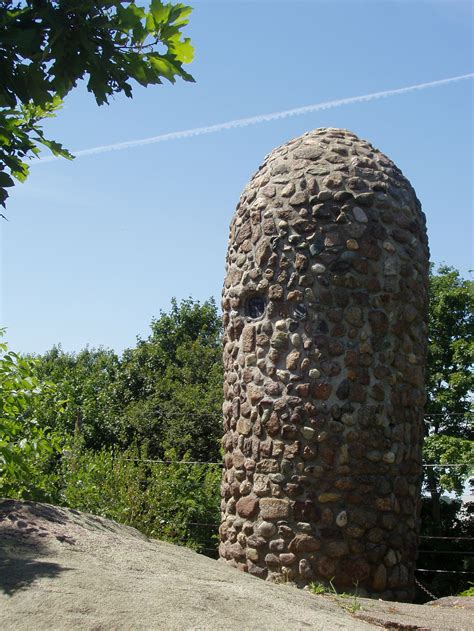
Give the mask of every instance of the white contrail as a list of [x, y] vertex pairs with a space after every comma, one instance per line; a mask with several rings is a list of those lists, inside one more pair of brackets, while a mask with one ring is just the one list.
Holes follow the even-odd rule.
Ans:
[[[283, 111], [234, 120], [209, 126], [168, 133], [141, 139], [111, 144], [73, 152], [75, 157], [79, 157], [121, 150], [166, 141], [192, 137], [261, 123], [328, 109], [359, 102], [365, 102], [399, 94], [403, 94], [414, 91], [449, 84], [474, 77], [474, 73], [462, 75], [448, 78], [389, 90], [324, 102]], [[50, 156], [39, 159], [39, 163], [51, 162], [61, 158]]]

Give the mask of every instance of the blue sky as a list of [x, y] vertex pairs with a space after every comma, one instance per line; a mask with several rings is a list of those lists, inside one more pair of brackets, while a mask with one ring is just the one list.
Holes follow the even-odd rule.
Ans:
[[[146, 336], [151, 319], [170, 306], [171, 297], [220, 298], [229, 223], [243, 186], [272, 148], [315, 127], [346, 127], [374, 144], [395, 161], [415, 186], [427, 217], [432, 260], [456, 266], [466, 277], [474, 266], [472, 259], [472, 79], [452, 84], [207, 135], [82, 157], [73, 162], [59, 161], [35, 165], [27, 182], [13, 188], [7, 208], [8, 222], [2, 222], [2, 323], [12, 348], [24, 352], [41, 352], [60, 342], [65, 350], [102, 345], [119, 351], [134, 344], [137, 335]], [[197, 82], [136, 89], [133, 100], [117, 97], [109, 107], [98, 108], [83, 86], [71, 93], [58, 117], [47, 125], [48, 134], [74, 151], [131, 140], [332, 100], [424, 83], [472, 72], [472, 2], [442, 1], [264, 1], [195, 1], [188, 32], [196, 48], [195, 62], [189, 67]]]

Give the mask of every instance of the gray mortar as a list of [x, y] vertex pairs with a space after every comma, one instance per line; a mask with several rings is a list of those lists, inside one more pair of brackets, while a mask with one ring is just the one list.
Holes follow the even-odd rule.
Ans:
[[233, 566], [270, 581], [290, 581], [302, 586], [312, 581], [329, 582], [348, 592], [358, 586], [359, 593], [385, 599], [412, 600], [419, 520], [428, 291], [428, 249], [424, 216], [414, 190], [398, 168], [383, 154], [345, 129], [316, 129], [272, 151], [244, 190], [231, 224], [223, 298], [224, 328], [224, 427], [225, 470], [223, 475], [220, 557]]

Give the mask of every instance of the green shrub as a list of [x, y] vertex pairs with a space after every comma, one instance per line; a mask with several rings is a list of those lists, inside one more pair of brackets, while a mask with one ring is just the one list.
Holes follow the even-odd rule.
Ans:
[[[57, 497], [57, 476], [53, 470], [55, 460], [59, 453], [59, 437], [46, 427], [41, 427], [34, 413], [35, 404], [44, 388], [53, 388], [52, 384], [40, 384], [36, 374], [36, 361], [23, 358], [9, 349], [6, 343], [0, 342], [0, 496], [48, 501], [54, 501]], [[0, 329], [0, 339], [5, 331]]]
[[[220, 468], [196, 464], [160, 463], [141, 459], [137, 449], [131, 448], [124, 452], [103, 449], [99, 452], [87, 450], [76, 444], [63, 459], [61, 502], [70, 507], [113, 519], [121, 523], [137, 528], [148, 536], [187, 546], [198, 551], [211, 552], [216, 549], [217, 531], [219, 520], [219, 500]], [[166, 453], [166, 460], [177, 460], [173, 451]]]

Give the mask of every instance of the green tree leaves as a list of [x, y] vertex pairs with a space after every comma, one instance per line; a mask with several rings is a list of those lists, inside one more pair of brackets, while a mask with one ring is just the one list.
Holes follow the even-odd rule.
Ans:
[[430, 431], [435, 433], [444, 432], [451, 433], [468, 438], [474, 438], [474, 432], [470, 416], [472, 409], [472, 392], [474, 388], [474, 374], [472, 367], [474, 352], [474, 283], [462, 278], [457, 270], [443, 265], [436, 273], [430, 275], [429, 341], [427, 373], [427, 416], [431, 415]]
[[[219, 489], [221, 477], [220, 467], [206, 467], [190, 463], [188, 457], [184, 458], [184, 463], [169, 463], [146, 462], [144, 452], [133, 447], [123, 451], [103, 449], [99, 451], [86, 450], [82, 445], [75, 445], [63, 461], [61, 484], [61, 502], [74, 508], [110, 518], [139, 529], [148, 536], [190, 547], [201, 552], [216, 547], [217, 531], [219, 519]], [[168, 460], [176, 460], [177, 454], [172, 450], [165, 455]]]
[[443, 491], [449, 491], [461, 495], [466, 480], [472, 473], [474, 428], [473, 423], [472, 397], [474, 388], [473, 358], [474, 354], [474, 283], [462, 278], [456, 269], [443, 265], [435, 272], [430, 274], [429, 338], [427, 372], [427, 397], [424, 454], [425, 464], [446, 463], [466, 465], [458, 467], [426, 467], [425, 486], [431, 497], [431, 516], [437, 527], [441, 528], [441, 508], [440, 501]]
[[[51, 383], [40, 384], [36, 374], [36, 364], [33, 360], [23, 358], [9, 349], [5, 343], [0, 343], [0, 495], [8, 496], [12, 493], [17, 497], [23, 497], [33, 499], [51, 499], [52, 476], [48, 474], [48, 464], [59, 450], [59, 438], [46, 427], [41, 426], [32, 411], [41, 394], [46, 390], [54, 389]], [[4, 330], [0, 330], [0, 336]]]
[[431, 470], [431, 474], [435, 476], [438, 480], [439, 487], [447, 491], [456, 493], [459, 497], [463, 492], [464, 484], [468, 477], [474, 475], [474, 441], [465, 439], [455, 436], [437, 434], [433, 434], [425, 438], [424, 445], [424, 457], [425, 463]]
[[146, 447], [150, 457], [162, 457], [165, 451], [173, 448], [180, 458], [187, 452], [193, 460], [214, 460], [220, 458], [219, 445], [221, 434], [222, 379], [220, 338], [221, 326], [215, 303], [211, 300], [201, 303], [188, 299], [178, 304], [174, 299], [169, 313], [162, 312], [151, 324], [151, 333], [146, 340], [139, 339], [135, 348], [127, 349], [121, 357], [107, 349], [84, 349], [77, 354], [67, 353], [56, 347], [38, 358], [39, 378], [56, 383], [55, 392], [45, 392], [37, 404], [37, 412], [44, 422], [63, 434], [73, 435], [78, 430], [87, 449], [99, 450], [104, 447], [118, 446], [124, 448], [134, 443]]
[[37, 403], [37, 414], [49, 425], [64, 436], [80, 433], [86, 447], [96, 449], [116, 444], [119, 439], [119, 430], [118, 419], [122, 408], [116, 396], [116, 386], [120, 364], [116, 354], [107, 349], [84, 349], [76, 354], [65, 353], [57, 346], [38, 358], [38, 374], [42, 380], [54, 382], [55, 390], [46, 392]]
[[8, 197], [6, 188], [14, 184], [11, 176], [21, 182], [25, 180], [29, 172], [29, 168], [25, 158], [39, 155], [41, 145], [49, 148], [54, 155], [72, 159], [72, 155], [57, 142], [46, 139], [39, 123], [46, 118], [53, 117], [55, 113], [61, 106], [62, 102], [56, 95], [51, 101], [43, 106], [35, 105], [31, 103], [24, 105], [20, 105], [15, 108], [7, 108], [0, 109], [0, 204], [5, 207], [5, 202]]
[[221, 356], [221, 325], [215, 303], [211, 300], [202, 304], [188, 299], [179, 304], [173, 299], [170, 313], [163, 313], [151, 323], [151, 334], [147, 340], [139, 340], [136, 348], [126, 351], [123, 356], [118, 390], [123, 401], [128, 402], [120, 421], [128, 440], [147, 441], [149, 453], [154, 457], [162, 455], [165, 450], [173, 447], [180, 457], [187, 451], [194, 460], [211, 460], [219, 458], [219, 441], [221, 433], [222, 379]]
[[9, 193], [5, 189], [13, 184], [10, 175], [21, 181], [28, 175], [27, 159], [39, 154], [39, 145], [47, 146], [55, 155], [73, 158], [61, 145], [44, 137], [40, 124], [44, 118], [55, 114], [63, 99], [81, 80], [86, 81], [87, 88], [94, 96], [98, 105], [108, 104], [111, 96], [118, 93], [132, 97], [132, 79], [143, 86], [162, 83], [163, 78], [173, 83], [179, 78], [189, 82], [195, 79], [182, 67], [193, 60], [194, 51], [189, 38], [183, 37], [182, 29], [187, 25], [191, 8], [182, 4], [165, 4], [157, 0], [152, 0], [148, 10], [139, 6], [133, 1], [105, 0], [98, 2], [91, 0], [44, 0], [40, 2], [26, 0], [22, 2], [8, 1], [0, 3], [0, 171], [3, 175], [0, 185], [0, 203], [4, 206]]
[[57, 96], [64, 98], [80, 79], [86, 79], [88, 88], [94, 95], [98, 104], [106, 103], [113, 94], [123, 92], [131, 96], [129, 71], [131, 59], [147, 78], [147, 84], [160, 82], [160, 76], [150, 66], [148, 56], [158, 54], [158, 46], [173, 67], [175, 75], [190, 81], [190, 77], [183, 69], [182, 48], [187, 51], [188, 62], [192, 60], [189, 39], [183, 39], [181, 29], [187, 25], [190, 8], [183, 5], [163, 4], [154, 0], [147, 11], [133, 2], [121, 2], [117, 0], [72, 2], [68, 0], [46, 0], [40, 3], [26, 0], [9, 9], [4, 7], [15, 3], [4, 3], [0, 10], [0, 50], [3, 54], [3, 79], [0, 89], [0, 106], [17, 107], [18, 103], [44, 106]]

